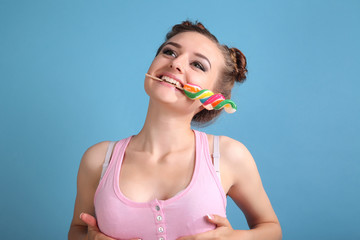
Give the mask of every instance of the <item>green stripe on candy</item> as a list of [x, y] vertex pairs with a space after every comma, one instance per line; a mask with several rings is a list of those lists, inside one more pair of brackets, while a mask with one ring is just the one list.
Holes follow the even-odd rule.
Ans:
[[237, 110], [237, 107], [235, 103], [231, 100], [225, 100], [221, 102], [213, 108], [216, 110], [218, 110], [222, 108], [227, 104], [230, 104], [233, 109]]
[[202, 90], [198, 91], [200, 92], [193, 93], [186, 90], [184, 90], [185, 95], [191, 99], [196, 99], [202, 94], [207, 91], [209, 90], [204, 89]]

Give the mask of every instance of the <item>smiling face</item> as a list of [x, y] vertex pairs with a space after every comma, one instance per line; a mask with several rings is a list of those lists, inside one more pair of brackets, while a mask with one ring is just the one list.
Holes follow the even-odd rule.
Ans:
[[176, 86], [181, 86], [187, 83], [195, 84], [205, 89], [213, 90], [214, 87], [224, 65], [224, 58], [216, 43], [215, 43], [207, 37], [197, 32], [183, 32], [169, 39], [163, 46], [158, 54], [153, 61], [148, 71], [149, 74], [165, 80], [161, 82], [148, 78], [145, 81], [145, 89], [150, 97], [160, 96], [165, 101], [175, 101], [186, 102], [193, 101], [186, 98], [182, 91], [177, 89]]

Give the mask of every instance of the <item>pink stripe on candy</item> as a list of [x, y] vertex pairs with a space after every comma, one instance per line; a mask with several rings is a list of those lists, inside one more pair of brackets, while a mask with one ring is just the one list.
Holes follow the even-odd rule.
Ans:
[[216, 101], [221, 100], [225, 100], [224, 96], [221, 94], [215, 94], [213, 95], [202, 104], [205, 105], [206, 105], [214, 103]]

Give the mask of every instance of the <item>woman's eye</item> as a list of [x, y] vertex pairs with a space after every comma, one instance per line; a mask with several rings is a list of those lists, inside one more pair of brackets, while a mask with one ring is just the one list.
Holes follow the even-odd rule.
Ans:
[[176, 57], [176, 54], [173, 50], [169, 49], [164, 49], [162, 52], [163, 54], [168, 55], [174, 57]]
[[203, 71], [205, 72], [205, 68], [204, 67], [201, 63], [197, 62], [194, 62], [193, 65], [194, 66], [197, 68], [198, 68]]

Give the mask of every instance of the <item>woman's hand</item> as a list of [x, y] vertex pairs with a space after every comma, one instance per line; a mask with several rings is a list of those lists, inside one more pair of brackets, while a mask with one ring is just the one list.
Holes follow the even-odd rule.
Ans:
[[80, 219], [87, 224], [88, 228], [87, 240], [116, 240], [101, 233], [97, 225], [97, 223], [96, 219], [92, 216], [86, 213], [81, 213], [80, 215]]
[[[86, 213], [81, 213], [80, 218], [81, 220], [87, 224], [88, 228], [87, 240], [114, 240], [116, 239], [107, 236], [100, 232], [99, 228], [98, 228], [96, 219], [92, 216]], [[142, 240], [138, 238], [133, 238], [135, 239], [129, 239], [132, 240]]]
[[207, 215], [207, 218], [206, 216], [207, 221], [216, 225], [216, 229], [206, 232], [194, 235], [182, 237], [177, 239], [178, 240], [209, 240], [214, 239], [218, 240], [223, 239], [228, 239], [226, 240], [233, 239], [241, 240], [250, 239], [246, 236], [248, 236], [248, 231], [246, 230], [234, 230], [231, 225], [227, 218], [222, 217], [217, 215]]

